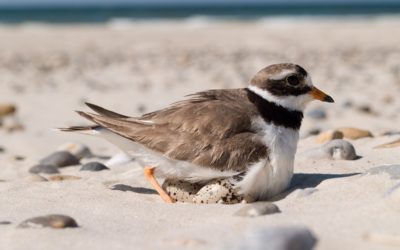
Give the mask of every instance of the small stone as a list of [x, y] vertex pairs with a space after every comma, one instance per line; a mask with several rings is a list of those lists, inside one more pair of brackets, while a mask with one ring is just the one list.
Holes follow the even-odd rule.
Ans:
[[55, 166], [51, 165], [43, 164], [39, 164], [34, 166], [29, 169], [29, 172], [35, 174], [41, 173], [50, 174], [55, 174], [60, 173], [58, 169]]
[[400, 179], [400, 165], [385, 165], [383, 166], [379, 166], [368, 169], [366, 172], [373, 175], [385, 173], [389, 175], [391, 178], [392, 179]]
[[3, 117], [10, 115], [16, 114], [15, 113], [17, 109], [15, 105], [11, 104], [0, 104], [0, 118]]
[[83, 144], [73, 143], [67, 143], [62, 145], [57, 149], [60, 151], [66, 151], [70, 153], [75, 156], [78, 160], [80, 160], [84, 158], [88, 158], [93, 156], [92, 152], [90, 150], [87, 146]]
[[110, 169], [103, 164], [98, 162], [90, 162], [85, 164], [81, 167], [80, 171], [97, 171], [108, 170]]
[[345, 140], [337, 139], [339, 140], [333, 140], [329, 142], [322, 146], [322, 150], [325, 152], [329, 153], [332, 159], [337, 160], [354, 160], [358, 158], [354, 146], [349, 142]]
[[269, 202], [256, 202], [242, 208], [233, 214], [236, 216], [250, 217], [254, 217], [271, 214], [278, 213], [280, 213], [280, 209], [274, 204]]
[[312, 136], [317, 135], [321, 133], [321, 130], [317, 128], [312, 128], [314, 129], [310, 129], [308, 132], [308, 135]]
[[387, 143], [382, 144], [375, 147], [373, 148], [389, 148], [400, 147], [400, 139]]
[[245, 233], [245, 235], [238, 240], [235, 245], [231, 245], [225, 249], [243, 250], [247, 249], [256, 250], [266, 250], [264, 249], [273, 250], [309, 250], [313, 249], [317, 241], [316, 237], [313, 234], [309, 229], [302, 227], [285, 227], [281, 226], [279, 227], [275, 227], [251, 230]]
[[45, 177], [35, 174], [32, 175], [26, 178], [26, 180], [34, 182], [43, 182], [48, 181]]
[[14, 160], [18, 161], [22, 161], [25, 160], [25, 157], [20, 155], [15, 155], [14, 158]]
[[369, 114], [373, 114], [374, 113], [369, 105], [362, 105], [358, 107], [357, 110], [363, 113]]
[[28, 219], [22, 222], [18, 227], [23, 228], [37, 228], [50, 227], [56, 229], [68, 228], [69, 227], [73, 228], [78, 227], [78, 225], [74, 219], [72, 217], [64, 215], [53, 214], [51, 215], [35, 217]]
[[12, 223], [9, 221], [0, 221], [0, 225], [8, 225]]
[[400, 135], [400, 131], [386, 131], [380, 134], [382, 136], [389, 136]]
[[302, 158], [313, 159], [320, 159], [341, 160], [355, 160], [360, 158], [356, 153], [354, 146], [349, 142], [345, 140], [340, 139], [336, 139], [328, 142], [320, 147], [315, 148], [304, 152], [298, 155]]
[[326, 131], [321, 133], [317, 136], [316, 141], [318, 143], [325, 143], [332, 140], [337, 139], [342, 139], [344, 135], [343, 134], [342, 132], [335, 130], [329, 130], [331, 131]]
[[5, 148], [0, 146], [0, 153], [4, 153], [5, 152]]
[[314, 109], [306, 113], [306, 116], [316, 120], [322, 120], [327, 118], [327, 115], [325, 111], [321, 109]]
[[370, 131], [356, 128], [347, 127], [345, 128], [341, 128], [337, 129], [337, 131], [342, 132], [344, 137], [344, 138], [353, 139], [358, 139], [368, 137], [373, 137], [372, 133]]
[[43, 164], [49, 165], [53, 165], [59, 168], [64, 167], [75, 165], [77, 165], [79, 164], [79, 160], [73, 155], [69, 152], [65, 151], [58, 151], [46, 157], [40, 161]]
[[68, 175], [52, 175], [54, 176], [49, 176], [48, 179], [50, 181], [58, 181], [73, 180], [77, 180], [81, 179], [81, 177]]
[[347, 100], [343, 102], [342, 105], [343, 107], [348, 108], [353, 107], [353, 102], [351, 100]]

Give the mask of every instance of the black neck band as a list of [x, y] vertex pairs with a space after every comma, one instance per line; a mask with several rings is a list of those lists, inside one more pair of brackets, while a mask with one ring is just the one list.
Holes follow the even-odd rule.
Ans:
[[300, 128], [303, 116], [303, 113], [300, 111], [290, 110], [275, 103], [267, 100], [261, 97], [255, 93], [250, 90], [246, 88], [247, 94], [249, 101], [255, 105], [261, 116], [266, 122], [271, 123], [277, 126], [282, 126], [287, 128], [291, 128], [297, 130]]

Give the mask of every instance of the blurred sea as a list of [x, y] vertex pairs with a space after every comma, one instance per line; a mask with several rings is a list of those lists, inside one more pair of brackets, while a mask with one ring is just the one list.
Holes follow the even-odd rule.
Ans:
[[194, 17], [200, 17], [204, 20], [236, 20], [249, 21], [258, 20], [267, 17], [283, 16], [288, 17], [342, 17], [346, 16], [353, 17], [373, 17], [385, 15], [400, 15], [400, 1], [389, 3], [376, 3], [362, 4], [358, 3], [324, 4], [287, 4], [225, 5], [169, 5], [165, 6], [155, 5], [129, 5], [107, 6], [103, 5], [97, 6], [59, 6], [55, 7], [47, 6], [36, 6], [26, 7], [22, 6], [14, 7], [0, 7], [0, 23], [15, 23], [34, 22], [57, 23], [102, 23], [116, 20], [133, 21], [166, 20], [190, 20]]

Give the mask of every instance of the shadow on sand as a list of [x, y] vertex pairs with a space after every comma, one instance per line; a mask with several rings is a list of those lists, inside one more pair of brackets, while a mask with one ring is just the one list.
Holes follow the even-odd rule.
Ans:
[[157, 194], [157, 192], [155, 190], [147, 188], [139, 187], [133, 187], [128, 185], [122, 184], [116, 184], [111, 187], [111, 190], [117, 190], [126, 192], [127, 191], [142, 194]]
[[322, 182], [329, 179], [342, 178], [348, 177], [361, 174], [361, 173], [338, 174], [329, 174], [307, 173], [298, 173], [293, 175], [293, 177], [290, 185], [287, 191], [283, 193], [272, 198], [272, 201], [277, 201], [283, 199], [287, 196], [294, 191], [298, 189], [313, 188], [317, 186]]

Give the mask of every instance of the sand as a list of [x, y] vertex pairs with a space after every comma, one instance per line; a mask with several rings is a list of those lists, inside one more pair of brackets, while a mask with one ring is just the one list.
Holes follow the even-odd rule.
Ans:
[[[0, 131], [0, 146], [5, 150], [0, 155], [0, 221], [11, 221], [10, 225], [0, 225], [0, 249], [221, 249], [239, 241], [243, 234], [251, 229], [278, 226], [304, 226], [310, 229], [318, 240], [316, 249], [398, 249], [400, 245], [399, 224], [400, 190], [388, 191], [400, 181], [385, 173], [376, 175], [365, 174], [371, 167], [400, 163], [399, 148], [374, 149], [375, 146], [399, 139], [400, 134], [386, 135], [381, 133], [399, 131], [400, 113], [400, 33], [396, 32], [400, 24], [400, 19], [299, 20], [273, 19], [258, 22], [184, 23], [177, 22], [161, 23], [156, 22], [123, 24], [49, 26], [42, 24], [30, 24], [0, 27], [0, 103], [12, 103], [18, 107], [16, 116], [4, 118]], [[281, 213], [251, 218], [232, 216], [246, 204], [224, 205], [164, 204], [143, 178], [142, 171], [135, 162], [119, 166], [112, 166], [110, 171], [92, 172], [80, 172], [77, 166], [59, 169], [62, 174], [82, 177], [78, 180], [34, 182], [28, 170], [42, 158], [55, 151], [64, 142], [86, 143], [96, 155], [111, 156], [119, 152], [117, 148], [100, 139], [79, 135], [56, 132], [51, 128], [87, 123], [72, 111], [85, 109], [84, 102], [89, 101], [132, 116], [157, 109], [180, 99], [187, 94], [210, 88], [229, 88], [244, 87], [252, 75], [266, 65], [279, 62], [295, 62], [306, 68], [312, 75], [314, 84], [335, 98], [335, 105], [313, 102], [306, 111], [318, 109], [326, 113], [327, 118], [315, 119], [306, 115], [301, 131], [293, 183], [290, 190], [274, 200]], [[361, 158], [356, 161], [301, 158], [306, 151], [320, 146], [308, 132], [313, 129], [326, 130], [349, 126], [369, 130], [375, 137], [350, 140]], [[69, 215], [75, 219], [80, 227], [72, 229], [23, 229], [16, 227], [19, 223], [31, 217], [55, 213]], [[25, 129], [7, 132], [5, 127], [22, 124]], [[112, 190], [113, 185], [125, 185], [126, 191]]]

